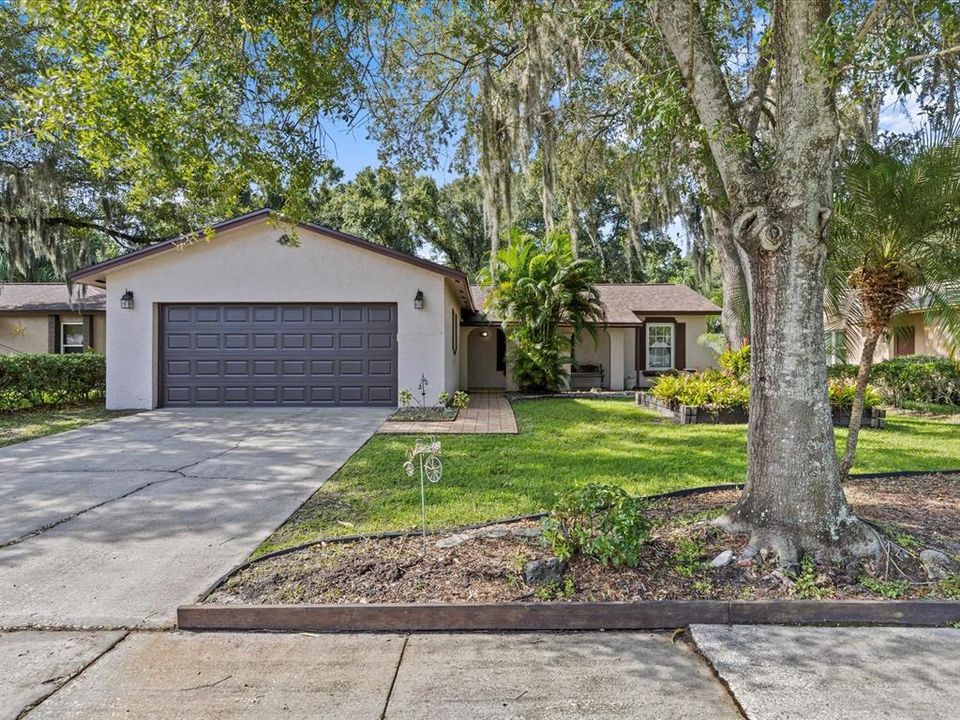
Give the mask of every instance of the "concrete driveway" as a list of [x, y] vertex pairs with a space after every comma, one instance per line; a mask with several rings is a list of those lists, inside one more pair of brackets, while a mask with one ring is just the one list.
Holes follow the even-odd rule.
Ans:
[[152, 411], [0, 449], [0, 627], [120, 628], [173, 626], [176, 605], [190, 601], [247, 555], [374, 433], [388, 412], [378, 409], [294, 409]]

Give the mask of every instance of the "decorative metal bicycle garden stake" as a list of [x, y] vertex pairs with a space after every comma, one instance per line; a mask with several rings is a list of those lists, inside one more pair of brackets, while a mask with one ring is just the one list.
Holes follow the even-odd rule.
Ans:
[[427, 531], [425, 503], [425, 480], [435, 484], [442, 478], [441, 443], [433, 437], [417, 439], [414, 446], [408, 453], [407, 460], [403, 466], [408, 477], [413, 477], [415, 472], [415, 463], [419, 461], [421, 498], [423, 547], [425, 556], [427, 546], [426, 535]]

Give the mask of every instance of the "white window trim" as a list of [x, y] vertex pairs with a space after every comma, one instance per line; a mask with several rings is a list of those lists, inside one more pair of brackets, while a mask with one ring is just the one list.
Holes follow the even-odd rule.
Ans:
[[[645, 336], [644, 340], [645, 344], [646, 372], [663, 372], [674, 369], [676, 360], [675, 356], [676, 348], [676, 327], [674, 323], [662, 322], [655, 322], [645, 324]], [[650, 332], [651, 328], [658, 328], [663, 327], [669, 328], [670, 332], [670, 360], [669, 367], [652, 367], [650, 363]]]
[[80, 344], [66, 344], [67, 328], [79, 327], [81, 336], [84, 334], [84, 323], [80, 322], [70, 322], [68, 323], [61, 323], [60, 330], [61, 334], [60, 341], [60, 353], [62, 354], [66, 353], [66, 348], [75, 348], [79, 347], [82, 351], [86, 346], [85, 340]]

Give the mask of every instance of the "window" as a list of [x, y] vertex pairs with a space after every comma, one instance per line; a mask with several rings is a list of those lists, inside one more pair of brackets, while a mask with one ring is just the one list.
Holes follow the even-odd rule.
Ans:
[[63, 323], [61, 326], [61, 353], [73, 353], [84, 352], [86, 347], [84, 328], [83, 323]]
[[674, 369], [674, 325], [670, 323], [648, 323], [646, 327], [646, 359], [648, 371], [662, 371]]
[[842, 364], [846, 362], [847, 356], [847, 352], [846, 333], [842, 330], [831, 330], [825, 332], [825, 341], [827, 364], [830, 365]]

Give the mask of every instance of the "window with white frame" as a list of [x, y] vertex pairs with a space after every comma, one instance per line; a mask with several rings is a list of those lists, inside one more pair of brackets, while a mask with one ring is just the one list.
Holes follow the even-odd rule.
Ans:
[[61, 326], [61, 353], [80, 353], [84, 352], [86, 345], [84, 327], [83, 323], [63, 323]]
[[647, 323], [646, 328], [646, 370], [651, 371], [662, 371], [674, 369], [674, 332], [675, 326], [671, 323]]

